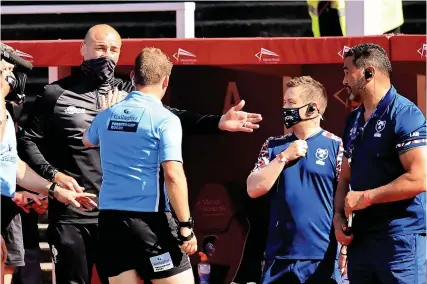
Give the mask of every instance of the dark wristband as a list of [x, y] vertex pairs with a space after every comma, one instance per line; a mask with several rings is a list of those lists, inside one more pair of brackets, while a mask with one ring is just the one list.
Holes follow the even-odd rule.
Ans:
[[194, 232], [191, 232], [191, 234], [185, 237], [180, 234], [178, 234], [178, 237], [179, 239], [182, 243], [190, 240], [194, 237]]
[[183, 222], [178, 222], [178, 224], [179, 228], [186, 227], [192, 229], [194, 226], [194, 220], [191, 216], [188, 220], [189, 221]]
[[57, 185], [56, 183], [52, 183], [50, 187], [49, 188], [48, 192], [48, 196], [53, 199], [54, 197], [55, 199], [54, 194], [55, 188]]

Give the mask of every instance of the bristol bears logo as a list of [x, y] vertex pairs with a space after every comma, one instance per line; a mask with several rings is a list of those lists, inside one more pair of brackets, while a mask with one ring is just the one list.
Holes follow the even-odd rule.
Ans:
[[375, 132], [374, 137], [381, 137], [381, 133], [380, 132], [384, 130], [386, 123], [386, 121], [384, 120], [378, 120], [375, 126], [376, 134]]
[[329, 150], [325, 149], [318, 148], [316, 151], [315, 155], [317, 160], [316, 159], [316, 164], [321, 165], [325, 165], [325, 164], [324, 160], [328, 158], [328, 151]]

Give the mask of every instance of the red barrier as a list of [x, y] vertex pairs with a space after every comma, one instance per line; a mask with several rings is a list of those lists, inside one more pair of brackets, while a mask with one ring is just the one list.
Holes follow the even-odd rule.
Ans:
[[[136, 55], [143, 47], [152, 46], [160, 48], [172, 58], [175, 65], [203, 65], [216, 66], [264, 64], [320, 64], [341, 63], [341, 52], [346, 47], [355, 45], [366, 41], [382, 45], [389, 53], [389, 39], [384, 36], [365, 37], [307, 38], [257, 38], [227, 39], [124, 39], [121, 54], [119, 65], [133, 65]], [[6, 43], [15, 48], [30, 54], [34, 57], [34, 65], [39, 66], [75, 66], [81, 63], [80, 46], [81, 40], [60, 40], [56, 41], [11, 41]]]
[[[393, 69], [393, 83], [401, 94], [418, 104], [425, 114], [426, 106], [426, 35], [412, 36], [389, 36], [322, 38], [250, 38], [228, 39], [124, 39], [118, 71], [128, 72], [137, 53], [145, 46], [153, 46], [158, 47], [168, 54], [175, 65], [170, 85], [165, 101], [172, 106], [204, 113], [220, 113], [241, 99], [246, 99], [246, 111], [262, 113], [264, 119], [259, 130], [252, 134], [229, 134], [186, 137], [183, 143], [185, 166], [190, 192], [190, 200], [193, 210], [200, 191], [211, 183], [224, 187], [230, 195], [235, 195], [234, 202], [216, 199], [215, 204], [220, 204], [222, 212], [242, 211], [241, 207], [248, 199], [245, 189], [245, 180], [255, 162], [261, 146], [267, 137], [282, 134], [284, 130], [281, 114], [282, 96], [285, 90], [285, 82], [295, 76], [310, 75], [324, 84], [329, 94], [328, 108], [324, 116], [323, 127], [340, 136], [348, 109], [346, 105], [347, 94], [342, 87], [342, 69], [343, 55], [349, 47], [361, 43], [377, 43], [385, 49], [391, 58]], [[79, 65], [82, 60], [79, 52], [81, 41], [60, 40], [56, 41], [11, 41], [6, 43], [17, 49], [34, 56], [34, 66], [53, 66], [66, 67]], [[242, 252], [244, 245], [234, 245], [226, 251]], [[202, 214], [196, 222], [196, 226], [206, 221]], [[66, 75], [69, 70], [64, 68], [61, 76]], [[228, 271], [226, 275], [234, 275], [236, 271]], [[252, 207], [248, 210], [262, 210], [257, 207]], [[240, 227], [245, 228], [244, 222], [240, 222]], [[214, 204], [209, 199], [205, 204]], [[251, 223], [251, 230], [257, 232]], [[207, 227], [202, 230], [209, 231]]]
[[425, 62], [427, 48], [426, 45], [426, 36], [416, 35], [398, 35], [390, 38], [389, 43], [390, 41], [391, 53], [391, 58], [393, 62]]

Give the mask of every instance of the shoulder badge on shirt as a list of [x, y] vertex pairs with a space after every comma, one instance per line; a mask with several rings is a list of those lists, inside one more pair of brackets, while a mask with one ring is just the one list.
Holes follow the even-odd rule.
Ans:
[[341, 142], [342, 141], [341, 138], [332, 133], [325, 130], [324, 130], [322, 134], [324, 136], [330, 139], [334, 140], [338, 142]]

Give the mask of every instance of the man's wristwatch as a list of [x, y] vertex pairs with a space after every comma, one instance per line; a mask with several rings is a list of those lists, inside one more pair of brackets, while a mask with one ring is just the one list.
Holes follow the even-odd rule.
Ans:
[[181, 242], [181, 244], [184, 242], [191, 240], [195, 235], [194, 236], [194, 232], [191, 232], [191, 234], [187, 236], [182, 236], [178, 231], [178, 237]]
[[179, 228], [186, 227], [192, 229], [194, 226], [194, 221], [192, 217], [191, 217], [187, 220], [189, 221], [183, 222], [179, 222], [178, 224]]
[[56, 197], [54, 197], [55, 187], [59, 184], [54, 183], [52, 183], [48, 190], [48, 196], [53, 199]]
[[276, 156], [278, 160], [278, 161], [286, 164], [288, 163], [288, 159], [282, 154], [284, 153], [280, 153]]

